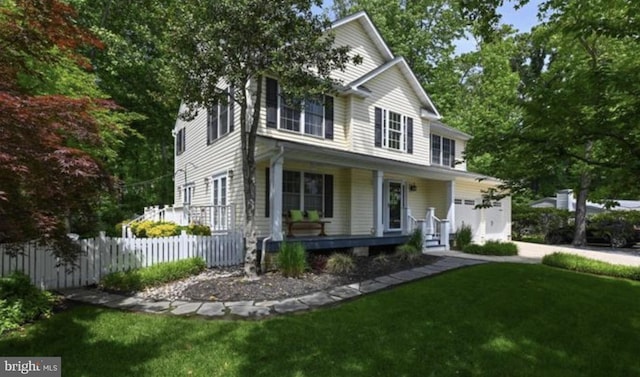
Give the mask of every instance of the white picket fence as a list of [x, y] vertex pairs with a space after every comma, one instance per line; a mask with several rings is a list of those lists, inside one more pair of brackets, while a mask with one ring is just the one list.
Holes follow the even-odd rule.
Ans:
[[238, 232], [208, 236], [192, 236], [184, 233], [180, 236], [161, 238], [116, 238], [106, 237], [102, 233], [99, 237], [77, 241], [83, 250], [75, 266], [59, 265], [58, 260], [46, 249], [34, 242], [22, 245], [21, 252], [14, 256], [8, 254], [8, 245], [0, 245], [0, 271], [4, 277], [17, 270], [22, 271], [31, 277], [32, 282], [42, 289], [58, 289], [80, 287], [98, 283], [103, 276], [109, 273], [150, 266], [157, 263], [174, 261], [199, 256], [205, 260], [208, 267], [215, 267], [239, 265], [243, 262], [244, 244], [242, 233]]

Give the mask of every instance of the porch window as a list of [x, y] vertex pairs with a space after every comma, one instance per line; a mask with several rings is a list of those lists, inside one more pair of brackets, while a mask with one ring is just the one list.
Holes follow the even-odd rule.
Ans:
[[[333, 217], [333, 175], [283, 170], [282, 197], [282, 208], [283, 214], [292, 209], [311, 210], [317, 210], [322, 212], [324, 218], [329, 218]], [[265, 185], [265, 197], [267, 201], [265, 208], [265, 216], [270, 217], [268, 199], [270, 196], [270, 168], [265, 169], [266, 176]]]
[[211, 144], [216, 140], [229, 133], [233, 132], [234, 128], [233, 122], [234, 112], [234, 103], [232, 99], [233, 88], [229, 87], [229, 97], [226, 103], [224, 103], [217, 101], [208, 109], [207, 124], [207, 144]]
[[435, 165], [440, 165], [450, 167], [455, 167], [455, 140], [443, 137], [439, 135], [432, 134], [431, 139], [431, 163]]
[[283, 171], [283, 212], [296, 209], [309, 210], [314, 210], [323, 211], [324, 195], [324, 178], [323, 174], [288, 171]]
[[290, 131], [302, 134], [323, 137], [327, 139], [333, 139], [333, 97], [329, 96], [321, 96], [318, 98], [292, 99], [284, 97], [277, 80], [269, 78], [266, 78], [266, 87], [267, 127]]

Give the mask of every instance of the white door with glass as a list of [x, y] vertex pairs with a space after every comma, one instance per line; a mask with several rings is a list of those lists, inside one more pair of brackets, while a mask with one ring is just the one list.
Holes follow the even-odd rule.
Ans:
[[213, 230], [226, 230], [227, 226], [227, 216], [228, 216], [226, 204], [227, 204], [227, 175], [212, 177], [211, 200], [212, 206], [210, 215], [211, 221], [211, 226]]

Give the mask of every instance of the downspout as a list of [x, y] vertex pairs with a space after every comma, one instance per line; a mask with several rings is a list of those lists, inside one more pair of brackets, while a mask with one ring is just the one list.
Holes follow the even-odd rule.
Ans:
[[[270, 235], [263, 239], [262, 243], [261, 256], [260, 264], [260, 268], [263, 273], [265, 272], [266, 264], [266, 245], [267, 241], [271, 240], [273, 236], [273, 233], [270, 233]], [[280, 145], [280, 149], [278, 153], [273, 157], [272, 156], [271, 160], [277, 160], [283, 156], [284, 154], [284, 146]]]

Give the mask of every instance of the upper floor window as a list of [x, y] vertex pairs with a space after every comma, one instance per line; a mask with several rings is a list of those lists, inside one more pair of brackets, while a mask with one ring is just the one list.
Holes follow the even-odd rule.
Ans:
[[232, 100], [233, 88], [229, 87], [229, 98], [225, 104], [217, 100], [208, 110], [207, 123], [207, 144], [210, 144], [219, 138], [234, 131], [234, 103]]
[[333, 139], [333, 97], [327, 96], [316, 98], [309, 98], [302, 100], [291, 99], [283, 97], [277, 80], [270, 78], [266, 78], [266, 90], [267, 127], [297, 132], [302, 134], [323, 137], [327, 139]]
[[176, 145], [175, 149], [176, 151], [176, 155], [181, 155], [186, 149], [186, 128], [184, 127], [177, 132], [175, 139], [176, 137]]
[[431, 160], [432, 164], [446, 166], [451, 167], [455, 167], [455, 141], [441, 136], [432, 134], [431, 139]]
[[413, 119], [411, 118], [389, 110], [375, 107], [375, 146], [409, 153], [413, 153]]

